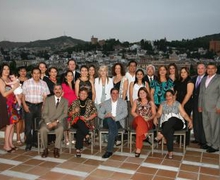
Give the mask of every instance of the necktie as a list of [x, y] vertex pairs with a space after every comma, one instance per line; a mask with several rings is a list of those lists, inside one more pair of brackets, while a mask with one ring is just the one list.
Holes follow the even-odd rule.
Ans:
[[57, 108], [59, 104], [59, 98], [57, 98], [56, 107]]
[[198, 76], [196, 83], [196, 87], [197, 89], [201, 81], [201, 76]]
[[150, 77], [150, 84], [153, 80], [152, 77]]

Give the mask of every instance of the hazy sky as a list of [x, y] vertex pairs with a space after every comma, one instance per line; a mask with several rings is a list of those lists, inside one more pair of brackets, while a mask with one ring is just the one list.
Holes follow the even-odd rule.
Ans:
[[65, 35], [84, 40], [89, 41], [92, 35], [101, 39], [117, 38], [121, 41], [128, 41], [132, 42], [144, 39], [151, 40], [160, 39], [165, 37], [169, 40], [173, 40], [190, 39], [202, 36], [216, 33], [220, 33], [220, 0], [0, 0], [0, 41], [4, 40], [13, 41], [30, 41], [47, 39]]

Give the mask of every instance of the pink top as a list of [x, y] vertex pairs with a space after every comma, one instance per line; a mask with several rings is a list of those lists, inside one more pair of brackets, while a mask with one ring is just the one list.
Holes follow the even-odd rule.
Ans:
[[75, 92], [75, 90], [70, 88], [69, 86], [64, 83], [62, 83], [63, 93], [64, 91], [63, 97], [68, 100], [68, 106], [70, 106], [74, 100], [75, 101], [77, 98]]

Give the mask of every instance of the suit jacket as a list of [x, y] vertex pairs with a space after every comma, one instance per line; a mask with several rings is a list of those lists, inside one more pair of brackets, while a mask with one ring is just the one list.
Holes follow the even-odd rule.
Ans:
[[[148, 83], [150, 87], [150, 81], [147, 74], [146, 76], [145, 74], [144, 79], [144, 81], [148, 82]], [[151, 80], [158, 80], [158, 77], [154, 75], [154, 78]]]
[[217, 107], [217, 109], [220, 109], [220, 76], [216, 74], [210, 82], [207, 88], [205, 86], [205, 82], [207, 78], [207, 76], [203, 78], [200, 85], [199, 102], [199, 107], [200, 107], [204, 110], [208, 111], [209, 112], [215, 112]]
[[59, 120], [59, 123], [63, 125], [65, 124], [65, 121], [67, 117], [68, 113], [68, 101], [64, 98], [61, 97], [60, 103], [59, 104], [57, 108], [56, 109], [55, 98], [54, 96], [49, 96], [51, 97], [47, 97], [43, 106], [42, 115], [42, 126], [44, 123], [44, 125], [50, 122], [54, 122], [55, 120]]
[[[123, 126], [121, 127], [125, 127], [125, 123], [124, 121], [128, 114], [127, 107], [127, 102], [120, 98], [118, 98], [117, 105], [116, 115], [115, 119], [116, 121], [120, 121], [120, 124]], [[100, 108], [98, 112], [98, 116], [100, 119], [104, 119], [105, 114], [111, 112], [112, 110], [112, 106], [111, 99], [110, 99], [108, 100], [107, 100], [102, 103]]]
[[[198, 102], [200, 90], [200, 88], [202, 80], [201, 81], [198, 87], [196, 87], [196, 83], [198, 75], [194, 76], [192, 79], [193, 84], [194, 82], [193, 98], [193, 101], [194, 107], [196, 107], [194, 106], [198, 107]], [[204, 75], [202, 79], [206, 77]]]

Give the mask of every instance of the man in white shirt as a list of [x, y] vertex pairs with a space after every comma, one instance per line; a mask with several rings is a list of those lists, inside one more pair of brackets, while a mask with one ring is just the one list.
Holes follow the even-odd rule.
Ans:
[[109, 131], [108, 138], [108, 142], [106, 151], [102, 158], [109, 158], [112, 154], [115, 141], [118, 134], [118, 129], [124, 127], [125, 127], [125, 117], [126, 119], [128, 113], [127, 110], [127, 103], [123, 99], [119, 98], [119, 90], [116, 88], [112, 88], [111, 91], [111, 99], [107, 100], [102, 103], [101, 107], [98, 112], [98, 117], [101, 119], [103, 119], [103, 127], [108, 129]]

